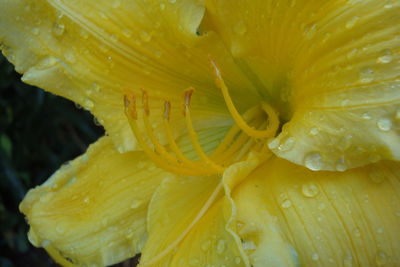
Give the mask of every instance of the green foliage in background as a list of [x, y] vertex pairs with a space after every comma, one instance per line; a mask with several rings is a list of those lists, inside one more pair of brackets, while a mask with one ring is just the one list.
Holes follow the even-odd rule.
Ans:
[[71, 102], [48, 93], [42, 90], [22, 83], [18, 74], [14, 72], [13, 67], [0, 55], [0, 267], [17, 266], [54, 266], [52, 262], [42, 250], [33, 248], [29, 243], [26, 236], [27, 228], [23, 215], [19, 213], [18, 206], [23, 197], [28, 190], [42, 183], [65, 162], [74, 158], [84, 152], [89, 144], [95, 141], [103, 132], [101, 127], [96, 126], [92, 116], [87, 112], [78, 108]]

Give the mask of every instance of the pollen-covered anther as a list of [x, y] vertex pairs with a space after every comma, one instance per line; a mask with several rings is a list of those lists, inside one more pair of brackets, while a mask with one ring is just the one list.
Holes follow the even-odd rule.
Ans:
[[[191, 87], [184, 91], [183, 98], [183, 113], [188, 134], [193, 148], [199, 158], [196, 160], [188, 157], [183, 152], [175, 140], [174, 133], [171, 126], [171, 117], [172, 105], [170, 101], [164, 101], [164, 110], [161, 116], [164, 128], [153, 127], [150, 121], [150, 113], [149, 96], [146, 90], [142, 90], [142, 112], [139, 120], [136, 101], [136, 97], [130, 92], [124, 95], [125, 111], [132, 130], [136, 137], [137, 141], [144, 151], [155, 163], [159, 167], [180, 175], [209, 175], [222, 174], [227, 166], [242, 159], [247, 155], [249, 151], [261, 149], [262, 144], [250, 136], [239, 127], [235, 125], [228, 131], [225, 137], [213, 152], [209, 156], [203, 149], [192, 121], [191, 106], [192, 99], [195, 89]], [[266, 111], [257, 106], [250, 109], [243, 114], [243, 120], [257, 128], [266, 126], [267, 122], [262, 116]], [[163, 134], [166, 138], [167, 144], [161, 144], [155, 132]]]

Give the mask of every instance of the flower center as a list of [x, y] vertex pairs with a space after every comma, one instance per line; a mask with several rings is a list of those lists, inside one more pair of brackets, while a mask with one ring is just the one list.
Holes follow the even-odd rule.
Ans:
[[[251, 152], [265, 153], [268, 149], [266, 140], [270, 137], [274, 137], [279, 126], [279, 120], [278, 115], [270, 105], [263, 103], [252, 107], [242, 114], [239, 113], [232, 100], [227, 87], [215, 62], [211, 60], [217, 87], [221, 90], [228, 109], [235, 123], [227, 132], [223, 139], [211, 154], [207, 155], [203, 149], [197, 133], [194, 127], [191, 112], [191, 100], [195, 89], [191, 87], [185, 90], [183, 96], [183, 115], [188, 134], [193, 148], [198, 156], [198, 160], [190, 159], [179, 147], [174, 137], [170, 121], [171, 111], [171, 102], [167, 100], [164, 101], [164, 111], [161, 115], [163, 122], [162, 129], [154, 128], [150, 121], [149, 97], [147, 91], [142, 90], [141, 110], [142, 108], [141, 116], [138, 116], [138, 111], [137, 98], [133, 92], [127, 92], [124, 96], [125, 111], [132, 130], [135, 135], [138, 142], [144, 151], [155, 164], [159, 167], [176, 174], [194, 176], [222, 174], [227, 167], [234, 163], [242, 160]], [[167, 140], [167, 145], [163, 145], [156, 136], [155, 131], [163, 131]]]

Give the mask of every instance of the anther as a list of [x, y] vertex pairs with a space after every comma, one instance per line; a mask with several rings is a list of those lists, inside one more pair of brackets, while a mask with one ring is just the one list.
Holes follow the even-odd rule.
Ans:
[[136, 104], [136, 100], [133, 94], [126, 94], [128, 95], [124, 95], [124, 99], [125, 111], [132, 119], [137, 120], [138, 116], [137, 117]]
[[170, 116], [171, 104], [169, 101], [165, 101], [164, 104], [164, 118], [167, 122], [168, 121], [170, 120]]
[[148, 100], [148, 95], [147, 91], [146, 91], [143, 89], [141, 89], [142, 93], [142, 102], [144, 111], [146, 116], [149, 116], [150, 114], [150, 112]]

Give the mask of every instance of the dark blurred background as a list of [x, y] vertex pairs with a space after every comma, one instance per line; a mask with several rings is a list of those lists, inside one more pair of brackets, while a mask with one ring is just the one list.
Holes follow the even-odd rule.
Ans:
[[[89, 113], [69, 101], [46, 92], [42, 90], [25, 84], [20, 81], [20, 75], [15, 72], [13, 66], [0, 54], [0, 267], [27, 266], [36, 266], [41, 267], [56, 266], [43, 250], [34, 248], [28, 241], [26, 235], [28, 228], [24, 220], [23, 215], [19, 213], [18, 206], [23, 197], [28, 190], [42, 183], [65, 162], [74, 158], [84, 152], [89, 144], [97, 140], [99, 136], [103, 135], [103, 130]], [[125, 263], [119, 266], [133, 265]]]

